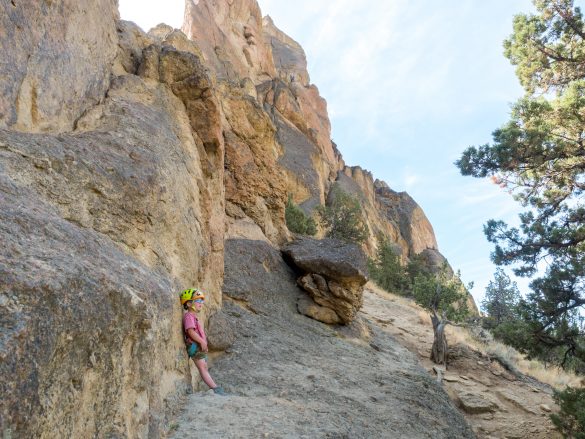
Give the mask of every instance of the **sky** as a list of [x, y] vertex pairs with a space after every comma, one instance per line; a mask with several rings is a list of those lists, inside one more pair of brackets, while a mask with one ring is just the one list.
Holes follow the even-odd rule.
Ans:
[[[422, 208], [433, 226], [440, 250], [454, 268], [460, 270], [464, 283], [475, 282], [471, 292], [479, 306], [495, 268], [489, 257], [493, 247], [485, 238], [482, 226], [490, 219], [500, 219], [516, 225], [520, 207], [507, 192], [488, 180], [463, 177], [453, 163], [467, 147], [491, 142], [491, 133], [507, 121], [511, 104], [523, 94], [512, 67], [503, 55], [502, 41], [512, 33], [512, 21], [515, 14], [534, 11], [531, 0], [370, 0], [366, 2], [351, 0], [258, 0], [263, 15], [270, 15], [278, 27], [301, 44], [306, 53], [311, 80], [326, 100], [332, 127], [332, 136], [348, 166], [358, 165], [372, 172], [375, 178], [386, 181], [392, 189], [409, 193]], [[121, 18], [133, 21], [146, 30], [161, 22], [180, 29], [183, 18], [184, 0], [119, 0]], [[516, 279], [522, 293], [528, 292], [527, 279]]]

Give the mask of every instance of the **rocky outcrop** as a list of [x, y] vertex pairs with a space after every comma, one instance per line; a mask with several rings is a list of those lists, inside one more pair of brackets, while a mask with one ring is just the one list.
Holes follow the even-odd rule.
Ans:
[[377, 179], [374, 183], [376, 197], [380, 204], [380, 210], [391, 223], [397, 224], [401, 234], [408, 244], [408, 253], [410, 257], [427, 249], [438, 249], [433, 229], [425, 214], [418, 204], [405, 192], [398, 193], [389, 188], [387, 184]]
[[207, 64], [211, 67], [218, 77], [238, 82], [245, 78], [251, 78], [255, 84], [276, 77], [276, 72], [270, 48], [264, 44], [263, 28], [261, 12], [256, 0], [220, 0], [216, 1], [204, 0], [186, 0], [185, 19], [182, 29], [189, 39], [193, 40], [203, 53]]
[[366, 257], [357, 245], [333, 239], [318, 240], [306, 238], [301, 238], [284, 247], [283, 254], [304, 274], [296, 281], [302, 288], [309, 293], [316, 305], [308, 303], [303, 299], [299, 304], [298, 309], [302, 313], [325, 323], [340, 323], [347, 324], [353, 321], [362, 304], [363, 285], [367, 282], [366, 271]]
[[[217, 359], [211, 366], [212, 376], [223, 385], [229, 396], [220, 398], [203, 392], [194, 393], [185, 404], [189, 409], [177, 413], [176, 428], [169, 436], [173, 438], [191, 437], [195, 430], [199, 436], [212, 439], [244, 437], [275, 437], [420, 438], [425, 437], [457, 439], [472, 438], [474, 434], [445, 392], [427, 372], [417, 364], [413, 355], [373, 323], [369, 339], [354, 333], [352, 337], [341, 327], [330, 327], [298, 313], [295, 308], [299, 295], [305, 295], [295, 284], [295, 275], [284, 262], [279, 251], [265, 242], [239, 239], [226, 241], [225, 290], [228, 296], [224, 302], [224, 308], [235, 327], [236, 339], [228, 354]], [[204, 415], [192, 408], [204, 407]]]
[[341, 166], [330, 139], [331, 129], [325, 101], [319, 94], [317, 87], [309, 83], [305, 54], [300, 45], [275, 27], [270, 18], [261, 19], [259, 8], [254, 0], [222, 1], [213, 3], [208, 0], [187, 1], [183, 30], [200, 48], [207, 63], [223, 84], [224, 98], [221, 105], [231, 127], [226, 134], [226, 162], [228, 166], [226, 180], [227, 200], [241, 209], [236, 217], [231, 216], [233, 209], [228, 213], [229, 237], [259, 237], [249, 222], [255, 222], [270, 241], [280, 244], [289, 236], [282, 228], [284, 213], [282, 209], [288, 194], [308, 212], [324, 203], [331, 181]]

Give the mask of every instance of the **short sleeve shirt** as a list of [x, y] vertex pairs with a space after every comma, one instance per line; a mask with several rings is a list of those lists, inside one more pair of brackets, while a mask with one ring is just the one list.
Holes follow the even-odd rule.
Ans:
[[199, 322], [196, 316], [190, 312], [186, 312], [183, 317], [184, 339], [186, 344], [189, 345], [195, 342], [189, 337], [188, 333], [188, 329], [194, 329], [200, 337], [204, 338], [200, 327]]

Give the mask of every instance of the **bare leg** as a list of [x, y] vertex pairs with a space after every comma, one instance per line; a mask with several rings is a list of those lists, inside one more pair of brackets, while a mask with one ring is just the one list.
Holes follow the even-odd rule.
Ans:
[[214, 389], [218, 386], [216, 384], [210, 375], [208, 371], [207, 361], [204, 359], [200, 359], [198, 360], [194, 360], [194, 362], [197, 367], [201, 377], [206, 384], [212, 389]]

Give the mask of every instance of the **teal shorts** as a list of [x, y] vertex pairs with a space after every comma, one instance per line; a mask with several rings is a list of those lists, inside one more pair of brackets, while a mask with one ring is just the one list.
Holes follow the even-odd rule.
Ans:
[[193, 343], [187, 347], [187, 351], [189, 358], [193, 358], [194, 360], [207, 359], [207, 355], [199, 349], [197, 343]]

